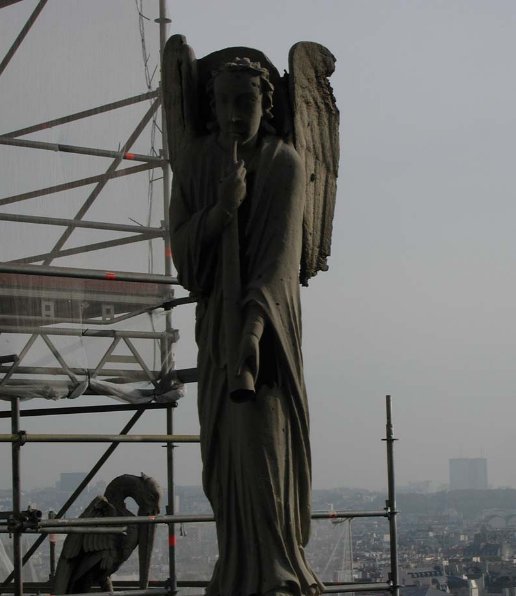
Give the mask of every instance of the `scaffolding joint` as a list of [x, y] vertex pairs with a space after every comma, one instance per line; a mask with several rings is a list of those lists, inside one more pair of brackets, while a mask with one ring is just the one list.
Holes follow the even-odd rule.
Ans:
[[385, 510], [387, 519], [392, 519], [399, 513], [397, 509], [393, 509], [391, 505], [389, 500], [387, 500], [384, 509]]
[[169, 577], [165, 582], [164, 587], [168, 592], [169, 595], [172, 596], [178, 593], [177, 587], [177, 583], [174, 579]]
[[27, 432], [24, 430], [19, 430], [18, 432], [14, 433], [13, 434], [13, 444], [19, 447], [23, 446], [26, 444], [27, 440]]
[[389, 592], [390, 590], [391, 594], [396, 594], [398, 590], [402, 587], [401, 585], [394, 582], [392, 578], [392, 574], [390, 571], [388, 574], [388, 582], [390, 585]]
[[10, 534], [24, 532], [28, 530], [37, 530], [43, 513], [40, 510], [29, 507], [26, 511], [16, 512], [11, 513], [7, 520], [7, 528]]

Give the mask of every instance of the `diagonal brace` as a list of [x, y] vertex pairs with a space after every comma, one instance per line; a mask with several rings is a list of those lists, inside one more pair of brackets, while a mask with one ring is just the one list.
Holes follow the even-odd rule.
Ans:
[[[123, 156], [132, 146], [152, 117], [159, 105], [161, 100], [158, 97], [153, 103], [136, 128], [126, 142], [120, 152], [121, 155], [115, 158], [105, 173], [104, 177], [101, 179], [73, 219], [82, 219], [84, 215], [88, 210], [109, 180], [112, 174], [121, 163]], [[43, 264], [46, 265], [50, 264], [53, 259], [55, 254], [60, 250], [73, 232], [75, 226], [70, 226], [61, 236], [54, 246], [50, 254], [45, 260]]]

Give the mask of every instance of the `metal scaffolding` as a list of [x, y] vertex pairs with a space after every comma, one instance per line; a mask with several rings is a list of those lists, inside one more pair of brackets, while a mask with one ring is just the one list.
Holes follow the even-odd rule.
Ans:
[[[36, 376], [50, 377], [56, 391], [100, 394], [94, 381], [148, 382], [152, 387], [145, 403], [99, 406], [88, 405], [48, 409], [41, 407], [20, 410], [20, 395], [12, 394], [10, 411], [0, 412], [0, 418], [11, 420], [11, 433], [0, 435], [0, 442], [11, 444], [12, 476], [12, 511], [0, 513], [0, 532], [12, 534], [14, 571], [0, 586], [0, 593], [52, 593], [52, 579], [55, 568], [55, 544], [51, 544], [50, 581], [42, 584], [23, 583], [22, 568], [51, 533], [83, 533], [94, 526], [96, 532], [123, 532], [127, 524], [165, 524], [168, 528], [168, 579], [152, 583], [148, 590], [135, 589], [137, 584], [115, 591], [120, 596], [134, 596], [174, 594], [179, 587], [204, 587], [205, 582], [177, 580], [175, 524], [213, 521], [212, 515], [177, 515], [174, 508], [174, 444], [198, 442], [199, 436], [174, 434], [174, 399], [158, 403], [152, 400], [185, 383], [196, 382], [196, 369], [175, 370], [173, 349], [179, 335], [172, 325], [171, 309], [192, 302], [191, 298], [175, 298], [173, 288], [178, 282], [173, 276], [168, 234], [168, 206], [170, 187], [166, 132], [160, 87], [151, 89], [152, 77], [147, 76], [147, 92], [0, 134], [0, 145], [107, 158], [112, 160], [103, 173], [0, 198], [0, 206], [19, 205], [30, 199], [94, 185], [72, 218], [0, 213], [0, 221], [64, 227], [55, 244], [45, 251], [0, 263], [0, 333], [29, 336], [21, 350], [13, 354], [0, 354], [0, 390], [22, 391]], [[158, 443], [166, 446], [167, 503], [166, 514], [152, 517], [104, 518], [63, 518], [69, 509], [121, 443]], [[22, 510], [20, 471], [23, 445], [35, 443], [109, 443], [108, 447], [60, 509], [49, 519], [42, 519], [40, 511]], [[159, 227], [88, 220], [84, 217], [111, 180], [161, 169], [163, 201], [163, 219]], [[43, 142], [20, 137], [136, 104], [141, 102], [151, 102], [147, 110], [121, 147], [115, 151], [69, 144]], [[327, 586], [326, 593], [389, 591], [395, 596], [399, 594], [397, 563], [396, 511], [391, 403], [388, 395], [386, 434], [388, 493], [385, 509], [378, 511], [322, 511], [313, 513], [312, 518], [330, 520], [380, 517], [388, 519], [390, 534], [391, 572], [387, 582], [371, 584], [350, 583]], [[160, 238], [164, 244], [163, 274], [52, 266], [54, 259], [147, 241]], [[118, 434], [47, 434], [24, 432], [20, 423], [23, 417], [133, 411], [132, 416]], [[70, 365], [55, 342], [55, 337], [108, 338], [111, 344], [99, 353], [96, 365], [85, 368]], [[165, 434], [136, 435], [129, 433], [147, 410], [165, 409]], [[157, 155], [133, 153], [131, 148], [149, 123], [156, 123], [160, 113], [160, 147]], [[119, 328], [119, 324], [157, 309], [164, 309], [164, 331], [140, 331]], [[47, 0], [40, 0], [0, 64], [1, 77], [46, 5]], [[130, 235], [65, 248], [65, 244], [77, 230], [100, 230]], [[53, 366], [26, 366], [23, 359], [36, 341], [40, 339], [58, 364]], [[150, 369], [135, 341], [159, 342], [161, 363], [155, 370]], [[159, 0], [159, 46], [162, 53], [167, 36], [168, 19], [166, 0]], [[39, 535], [26, 554], [21, 553], [23, 534]], [[0, 9], [14, 4], [20, 0], [0, 0]], [[114, 350], [122, 344], [130, 355], [117, 355]], [[140, 162], [136, 165], [118, 169], [126, 161]], [[142, 45], [145, 54], [145, 40], [142, 35]]]
[[[32, 435], [20, 430], [20, 416], [19, 399], [13, 399], [10, 416], [12, 434], [0, 436], [0, 442], [9, 442], [12, 446], [13, 490], [13, 511], [0, 513], [0, 532], [13, 535], [15, 571], [3, 582], [0, 591], [20, 595], [24, 593], [52, 593], [52, 569], [49, 582], [44, 584], [23, 584], [21, 577], [21, 568], [36, 551], [49, 534], [64, 533], [84, 533], [93, 527], [96, 533], [107, 532], [124, 532], [128, 524], [166, 524], [169, 528], [170, 536], [175, 537], [173, 531], [176, 524], [201, 523], [214, 522], [213, 516], [205, 514], [176, 514], [167, 507], [167, 515], [93, 518], [62, 518], [117, 447], [121, 442], [164, 443], [173, 450], [174, 444], [198, 442], [199, 437], [194, 435], [173, 435], [171, 423], [173, 406], [169, 404], [153, 404], [141, 406], [121, 406], [125, 409], [136, 409], [135, 414], [118, 435]], [[110, 446], [59, 511], [49, 519], [43, 519], [39, 510], [21, 510], [20, 455], [22, 446], [32, 440], [39, 442], [81, 442], [98, 441], [111, 442]], [[316, 511], [312, 513], [312, 520], [351, 520], [363, 518], [386, 518], [389, 524], [390, 540], [390, 572], [388, 581], [364, 584], [353, 582], [327, 584], [326, 593], [371, 592], [390, 592], [395, 596], [399, 596], [396, 518], [397, 514], [394, 471], [394, 442], [391, 412], [391, 397], [386, 398], [386, 438], [388, 496], [384, 510], [356, 511]], [[167, 435], [128, 435], [130, 430], [145, 411], [150, 408], [165, 408], [167, 413]], [[158, 584], [162, 590], [152, 587], [145, 591], [131, 589], [130, 594], [172, 594], [180, 587], [203, 587], [206, 582], [183, 582], [177, 580], [175, 565], [175, 539], [169, 541], [169, 579]], [[113, 407], [106, 406], [87, 407], [64, 408], [62, 413], [77, 414], [95, 411], [118, 411]], [[21, 554], [21, 538], [23, 534], [40, 535], [25, 555]], [[173, 463], [167, 457], [167, 485], [172, 494], [174, 490]], [[24, 416], [49, 415], [39, 410], [24, 410]], [[126, 595], [124, 590], [115, 593]], [[106, 593], [98, 592], [95, 596]]]

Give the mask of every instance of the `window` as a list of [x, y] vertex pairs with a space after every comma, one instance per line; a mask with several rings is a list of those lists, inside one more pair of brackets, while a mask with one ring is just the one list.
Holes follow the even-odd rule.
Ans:
[[41, 303], [41, 307], [42, 317], [45, 318], [54, 318], [55, 316], [55, 305], [54, 301], [48, 300], [42, 300]]

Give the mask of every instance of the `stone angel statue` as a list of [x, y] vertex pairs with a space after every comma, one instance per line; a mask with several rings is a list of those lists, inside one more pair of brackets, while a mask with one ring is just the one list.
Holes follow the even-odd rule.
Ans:
[[290, 50], [289, 73], [282, 77], [262, 52], [246, 47], [225, 48], [198, 60], [182, 35], [172, 36], [167, 43], [162, 67], [163, 93], [173, 185], [170, 212], [171, 248], [180, 283], [197, 296], [196, 339], [198, 346], [198, 393], [204, 490], [211, 503], [217, 525], [219, 557], [207, 592], [209, 596], [320, 594], [323, 587], [305, 560], [304, 549], [309, 537], [311, 476], [308, 411], [301, 352], [300, 282], [304, 284], [320, 270], [326, 270], [330, 248], [339, 153], [338, 112], [328, 78], [334, 70], [335, 58], [327, 49], [316, 43], [300, 42]]

